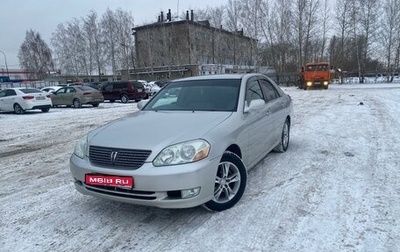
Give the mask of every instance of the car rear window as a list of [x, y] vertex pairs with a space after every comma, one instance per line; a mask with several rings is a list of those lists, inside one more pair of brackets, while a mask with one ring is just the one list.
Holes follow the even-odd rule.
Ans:
[[37, 89], [29, 88], [25, 89], [20, 89], [20, 91], [27, 94], [30, 93], [41, 93], [41, 91]]
[[87, 86], [84, 86], [80, 87], [75, 87], [83, 91], [93, 91], [94, 89], [94, 88]]

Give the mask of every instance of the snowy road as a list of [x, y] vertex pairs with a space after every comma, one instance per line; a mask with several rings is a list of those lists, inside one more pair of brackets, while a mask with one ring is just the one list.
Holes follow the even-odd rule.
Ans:
[[124, 116], [137, 110], [136, 104], [105, 103], [96, 108], [89, 107], [81, 109], [61, 108], [53, 109], [48, 113], [31, 113], [20, 115], [0, 113], [0, 227], [0, 251], [223, 251], [400, 251], [400, 84], [356, 84], [352, 85], [332, 85], [330, 89], [305, 91], [292, 88], [283, 88], [294, 100], [295, 116], [289, 149], [285, 154], [271, 153], [255, 168], [249, 173], [248, 187], [241, 201], [233, 208], [220, 213], [211, 213], [203, 208], [173, 210], [152, 208], [107, 201], [88, 196], [84, 196], [75, 191], [69, 171], [69, 159], [77, 139], [95, 127], [116, 118]]

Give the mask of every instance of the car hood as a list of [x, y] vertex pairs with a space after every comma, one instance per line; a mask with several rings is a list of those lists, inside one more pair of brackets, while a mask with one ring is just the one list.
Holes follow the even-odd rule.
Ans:
[[115, 148], [121, 148], [134, 149], [151, 150], [157, 152], [170, 145], [181, 142], [204, 137], [206, 133], [221, 123], [232, 115], [232, 112], [203, 112], [181, 111], [177, 112], [165, 111], [139, 111], [128, 116], [117, 120], [103, 126], [95, 130], [89, 134], [89, 145], [104, 146]]

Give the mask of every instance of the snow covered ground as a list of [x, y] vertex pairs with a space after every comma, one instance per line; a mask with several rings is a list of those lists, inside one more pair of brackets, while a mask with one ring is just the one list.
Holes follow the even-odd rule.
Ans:
[[[218, 213], [211, 213], [201, 207], [175, 210], [151, 208], [108, 201], [82, 195], [75, 191], [69, 171], [69, 159], [77, 139], [92, 129], [115, 118], [125, 116], [137, 110], [136, 104], [105, 103], [96, 108], [89, 107], [80, 109], [64, 108], [51, 109], [49, 113], [32, 112], [22, 115], [0, 113], [0, 227], [0, 251], [223, 251], [400, 251], [400, 84], [382, 84], [355, 84], [333, 85], [327, 90], [299, 90], [293, 87], [283, 88], [294, 100], [295, 115], [289, 150], [283, 154], [271, 153], [255, 168], [249, 172], [248, 186], [241, 201], [234, 208]], [[141, 131], [146, 135], [146, 129], [137, 129], [132, 125], [133, 132]]]

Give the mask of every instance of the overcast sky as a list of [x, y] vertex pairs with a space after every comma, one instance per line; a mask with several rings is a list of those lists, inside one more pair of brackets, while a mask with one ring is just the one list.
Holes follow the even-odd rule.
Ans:
[[[165, 12], [169, 9], [175, 14], [179, 8], [179, 14], [186, 10], [210, 7], [220, 6], [228, 2], [228, 0], [211, 0], [207, 1], [193, 0], [1, 0], [0, 5], [0, 49], [6, 56], [8, 68], [11, 69], [19, 68], [19, 62], [17, 57], [19, 49], [25, 38], [26, 31], [31, 29], [40, 33], [44, 41], [51, 47], [50, 40], [58, 24], [72, 21], [73, 18], [79, 18], [87, 16], [91, 9], [95, 11], [101, 16], [109, 7], [112, 11], [120, 8], [131, 13], [134, 19], [134, 25], [136, 26], [155, 21], [161, 10]], [[5, 60], [4, 56], [0, 51], [0, 69], [5, 68]]]

